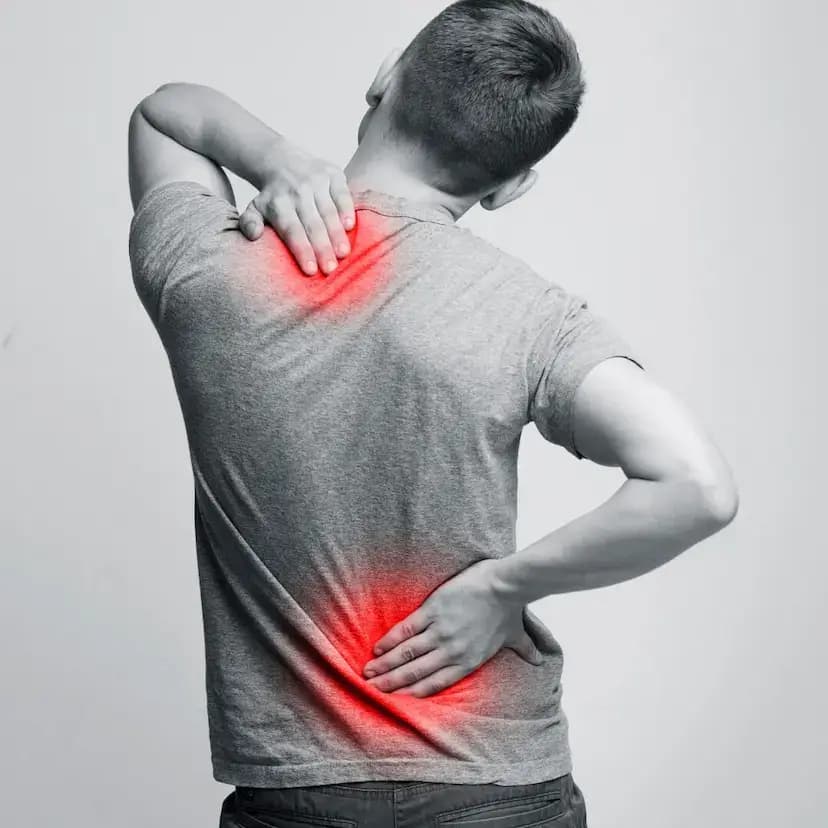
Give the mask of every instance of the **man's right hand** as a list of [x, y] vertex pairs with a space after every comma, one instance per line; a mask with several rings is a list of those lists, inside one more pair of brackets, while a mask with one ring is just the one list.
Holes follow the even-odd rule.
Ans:
[[347, 234], [355, 225], [354, 205], [344, 172], [335, 165], [314, 157], [286, 141], [281, 139], [268, 166], [270, 171], [261, 176], [261, 190], [240, 217], [240, 229], [249, 240], [260, 238], [266, 221], [287, 246], [305, 274], [314, 275], [319, 270], [326, 274], [334, 272], [338, 259], [347, 256], [351, 249]]

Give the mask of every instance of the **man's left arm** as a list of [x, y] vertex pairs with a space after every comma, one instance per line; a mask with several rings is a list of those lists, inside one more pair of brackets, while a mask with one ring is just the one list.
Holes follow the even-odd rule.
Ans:
[[326, 274], [336, 269], [336, 260], [351, 252], [346, 232], [355, 225], [353, 201], [342, 170], [301, 150], [225, 95], [207, 87], [183, 83], [166, 84], [140, 102], [131, 116], [129, 135], [129, 175], [133, 207], [137, 207], [143, 196], [156, 187], [172, 181], [194, 181], [235, 205], [232, 189], [222, 166], [252, 183], [260, 192], [240, 217], [240, 229], [252, 241], [262, 234], [265, 222], [270, 223], [308, 276], [320, 269]]

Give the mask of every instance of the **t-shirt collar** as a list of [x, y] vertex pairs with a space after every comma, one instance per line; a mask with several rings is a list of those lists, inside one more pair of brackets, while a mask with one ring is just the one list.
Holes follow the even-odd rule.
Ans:
[[440, 206], [417, 201], [371, 189], [364, 189], [352, 193], [355, 209], [367, 208], [388, 216], [402, 216], [443, 224], [452, 224], [456, 221], [453, 216], [447, 209]]

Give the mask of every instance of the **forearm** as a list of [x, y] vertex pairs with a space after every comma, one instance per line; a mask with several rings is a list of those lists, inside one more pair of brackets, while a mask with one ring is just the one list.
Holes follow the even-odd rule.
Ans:
[[662, 565], [729, 523], [730, 516], [712, 502], [701, 485], [689, 480], [650, 480], [631, 478], [626, 481], [613, 496], [597, 508], [554, 531], [528, 546], [498, 561], [496, 571], [496, 589], [508, 600], [526, 604], [548, 595], [607, 586], [634, 578]]
[[180, 144], [215, 161], [259, 188], [273, 165], [278, 163], [278, 155], [284, 144], [283, 137], [224, 94], [205, 86], [183, 83], [164, 85], [141, 102], [140, 111], [151, 125]]

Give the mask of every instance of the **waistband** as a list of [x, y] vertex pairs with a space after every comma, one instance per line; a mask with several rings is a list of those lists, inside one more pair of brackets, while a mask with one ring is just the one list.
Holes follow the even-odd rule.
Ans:
[[[419, 781], [373, 780], [369, 781], [361, 781], [334, 783], [320, 785], [302, 786], [303, 790], [309, 791], [331, 789], [342, 789], [386, 791], [405, 790], [418, 787], [431, 786], [438, 786], [442, 783]], [[269, 791], [286, 789], [261, 788], [242, 786], [236, 786], [237, 795], [245, 801], [249, 801], [266, 796]]]
[[[495, 787], [505, 790], [520, 791], [524, 793], [547, 791], [554, 789], [567, 798], [572, 792], [574, 786], [571, 774], [566, 775], [541, 782], [514, 786], [496, 786], [490, 783], [474, 785], [455, 785], [444, 782], [421, 781], [372, 780], [323, 784], [319, 785], [303, 786], [294, 790], [313, 792], [318, 791], [374, 791], [379, 792], [412, 791], [416, 789], [482, 788]], [[236, 795], [241, 800], [248, 803], [266, 803], [272, 796], [280, 791], [291, 790], [283, 788], [265, 788], [242, 786], [235, 786]]]

